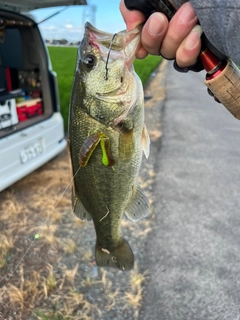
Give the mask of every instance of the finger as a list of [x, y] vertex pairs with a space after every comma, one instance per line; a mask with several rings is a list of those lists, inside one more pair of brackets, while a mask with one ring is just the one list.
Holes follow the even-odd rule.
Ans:
[[137, 26], [145, 21], [146, 19], [144, 15], [144, 14], [139, 11], [135, 10], [128, 10], [125, 5], [124, 0], [121, 0], [120, 5], [120, 11], [125, 22], [127, 27], [128, 32], [129, 31], [133, 29]]
[[202, 29], [200, 25], [196, 25], [189, 34], [179, 47], [177, 50], [176, 55], [176, 59], [177, 65], [181, 68], [183, 68], [191, 66], [195, 64], [196, 62], [201, 49], [201, 41]]
[[198, 19], [194, 10], [190, 2], [185, 2], [180, 8], [173, 17], [170, 22], [165, 36], [162, 42], [161, 49], [160, 51], [163, 56], [169, 59], [171, 59], [175, 57], [177, 49], [193, 28], [197, 24]]
[[161, 45], [162, 41], [168, 28], [168, 21], [165, 15], [161, 13], [156, 12], [151, 15], [145, 24], [142, 31], [142, 43], [145, 49], [151, 54], [155, 55], [159, 55], [161, 53], [159, 52]]
[[[146, 20], [144, 15], [139, 11], [135, 10], [131, 11], [127, 9], [125, 5], [124, 0], [121, 0], [120, 5], [120, 11], [126, 24], [128, 32], [129, 31], [133, 29], [137, 26], [142, 23]], [[136, 58], [141, 59], [145, 58], [148, 54], [148, 53], [144, 47], [142, 46], [141, 46], [138, 51], [136, 55]]]
[[145, 59], [143, 58], [147, 57], [148, 53], [146, 49], [142, 46], [141, 46], [136, 55], [136, 58], [141, 59]]

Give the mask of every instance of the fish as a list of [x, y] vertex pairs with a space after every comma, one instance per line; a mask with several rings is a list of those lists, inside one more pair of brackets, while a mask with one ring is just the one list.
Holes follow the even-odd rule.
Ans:
[[142, 83], [134, 70], [133, 63], [137, 51], [140, 45], [141, 25], [128, 32], [124, 30], [114, 34], [99, 30], [88, 22], [85, 25], [84, 35], [78, 49], [69, 108], [68, 143], [73, 177], [72, 208], [75, 215], [83, 220], [93, 221], [96, 233], [95, 258], [97, 265], [101, 267], [112, 267], [124, 271], [132, 270], [134, 263], [134, 254], [128, 242], [121, 234], [121, 222], [124, 212], [131, 221], [137, 221], [146, 217], [149, 211], [149, 200], [137, 182], [143, 153], [148, 157], [150, 148], [150, 139], [144, 121], [144, 97]]

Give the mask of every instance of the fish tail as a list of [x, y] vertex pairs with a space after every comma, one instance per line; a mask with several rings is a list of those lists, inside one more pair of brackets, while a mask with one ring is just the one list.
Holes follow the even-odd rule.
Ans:
[[134, 264], [134, 256], [131, 248], [127, 241], [123, 238], [122, 237], [118, 245], [114, 248], [113, 249], [105, 248], [97, 243], [96, 246], [95, 256], [97, 265], [103, 267], [111, 267], [119, 269], [123, 271], [128, 271], [132, 269]]

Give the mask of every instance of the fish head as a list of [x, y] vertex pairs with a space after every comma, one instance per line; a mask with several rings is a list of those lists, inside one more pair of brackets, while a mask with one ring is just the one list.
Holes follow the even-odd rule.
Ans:
[[105, 123], [110, 122], [119, 117], [126, 107], [126, 102], [129, 103], [136, 98], [136, 83], [135, 79], [136, 75], [133, 68], [133, 63], [137, 51], [140, 45], [140, 34], [142, 27], [139, 26], [129, 32], [124, 31], [114, 34], [101, 31], [96, 28], [87, 22], [85, 25], [85, 31], [83, 39], [80, 44], [78, 54], [75, 77], [78, 76], [78, 83], [84, 96], [85, 102], [82, 106], [88, 108], [87, 112], [94, 118]]

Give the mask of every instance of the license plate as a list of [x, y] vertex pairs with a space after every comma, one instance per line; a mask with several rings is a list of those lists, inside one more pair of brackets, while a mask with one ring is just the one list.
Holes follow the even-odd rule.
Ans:
[[21, 149], [20, 154], [21, 162], [24, 164], [28, 162], [42, 154], [44, 151], [42, 143], [39, 140], [38, 142], [31, 144], [22, 150]]

